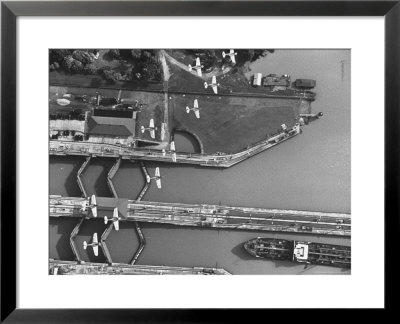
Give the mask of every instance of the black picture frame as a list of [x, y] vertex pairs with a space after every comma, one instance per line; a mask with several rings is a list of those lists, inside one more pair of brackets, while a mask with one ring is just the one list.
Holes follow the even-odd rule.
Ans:
[[[390, 266], [391, 260], [390, 255], [396, 255], [398, 244], [389, 244], [389, 241], [398, 236], [399, 228], [399, 157], [400, 153], [399, 140], [400, 118], [399, 114], [400, 32], [400, 2], [396, 1], [234, 1], [127, 1], [122, 2], [114, 1], [94, 2], [76, 1], [67, 2], [51, 1], [5, 1], [1, 3], [1, 321], [8, 323], [35, 322], [44, 323], [131, 322], [169, 322], [180, 323], [234, 321], [236, 310], [215, 310], [211, 313], [202, 311], [182, 310], [88, 309], [16, 309], [16, 239], [16, 188], [16, 68], [16, 39], [17, 35], [16, 20], [18, 16], [385, 16], [385, 257], [385, 309], [396, 307], [394, 300], [390, 298], [390, 293], [397, 286], [390, 283], [392, 279], [397, 281]], [[251, 318], [257, 316], [252, 313]]]

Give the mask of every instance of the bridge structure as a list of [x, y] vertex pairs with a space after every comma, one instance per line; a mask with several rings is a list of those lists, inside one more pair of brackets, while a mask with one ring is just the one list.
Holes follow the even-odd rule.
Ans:
[[82, 274], [91, 275], [230, 275], [229, 271], [219, 268], [193, 267], [153, 266], [155, 265], [136, 265], [120, 263], [98, 263], [79, 261], [81, 262], [73, 261], [65, 261], [50, 259], [49, 262], [49, 274], [56, 275], [78, 275]]
[[[114, 198], [97, 197], [98, 214], [106, 213], [117, 207], [124, 221], [159, 223], [187, 226], [207, 227], [229, 229], [262, 230], [276, 232], [289, 232], [294, 233], [328, 235], [351, 236], [351, 215], [344, 213], [329, 213], [323, 212], [274, 209], [198, 204], [191, 204], [156, 202], [143, 201]], [[50, 196], [50, 217], [81, 217], [80, 204], [83, 198], [79, 198], [55, 196]], [[92, 218], [92, 214], [87, 214], [88, 218]]]

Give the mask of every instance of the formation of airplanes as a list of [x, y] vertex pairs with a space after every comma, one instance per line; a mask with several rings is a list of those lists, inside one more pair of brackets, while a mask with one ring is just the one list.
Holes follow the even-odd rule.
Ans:
[[94, 255], [97, 256], [98, 256], [98, 253], [99, 247], [101, 244], [102, 243], [98, 242], [98, 238], [97, 233], [95, 233], [93, 234], [92, 243], [90, 243], [90, 244], [85, 241], [83, 243], [83, 247], [85, 251], [90, 245], [93, 249]]
[[217, 91], [217, 87], [221, 85], [216, 81], [216, 76], [213, 76], [212, 79], [211, 83], [204, 82], [204, 86], [207, 90], [208, 86], [211, 86], [215, 94], [219, 93]]
[[150, 119], [149, 127], [145, 128], [147, 127], [141, 126], [141, 132], [143, 133], [147, 130], [149, 130], [151, 138], [155, 139], [155, 130], [157, 129], [154, 124], [154, 119]]
[[199, 111], [200, 109], [198, 104], [198, 100], [196, 98], [194, 101], [194, 106], [191, 108], [190, 109], [187, 105], [186, 108], [186, 112], [189, 113], [191, 111], [193, 111], [196, 117], [199, 118], [200, 118], [200, 111]]
[[93, 215], [93, 217], [97, 217], [97, 204], [95, 195], [92, 195], [89, 199], [84, 201], [82, 204], [81, 211], [84, 212], [89, 208], [91, 211]]
[[118, 209], [116, 206], [113, 211], [113, 217], [109, 219], [107, 216], [104, 216], [104, 222], [106, 225], [109, 221], [113, 221], [112, 222], [116, 231], [119, 231], [119, 220], [123, 219], [120, 217], [119, 216]]
[[[171, 141], [170, 146], [170, 151], [173, 163], [177, 161], [176, 154], [175, 144], [174, 141]], [[166, 150], [164, 149], [161, 151], [163, 152], [163, 156], [166, 156]]]
[[188, 65], [189, 71], [196, 70], [197, 74], [197, 75], [201, 77], [202, 76], [202, 72], [201, 70], [204, 66], [200, 64], [200, 59], [198, 56], [196, 59], [196, 64], [195, 66], [191, 66], [190, 64]]
[[154, 177], [150, 177], [148, 174], [146, 177], [147, 183], [150, 183], [151, 180], [155, 180], [157, 185], [158, 189], [161, 189], [161, 177], [159, 167], [156, 167], [155, 171], [155, 175]]

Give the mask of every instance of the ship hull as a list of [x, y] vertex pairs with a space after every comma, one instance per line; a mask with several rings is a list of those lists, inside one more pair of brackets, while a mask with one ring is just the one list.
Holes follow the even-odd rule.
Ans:
[[[274, 260], [284, 260], [310, 264], [331, 266], [345, 268], [351, 268], [351, 248], [347, 246], [332, 245], [312, 242], [303, 242], [269, 238], [255, 238], [244, 243], [244, 249], [251, 255], [258, 258], [262, 258]], [[307, 255], [300, 258], [295, 252], [295, 248], [298, 246], [307, 247]]]

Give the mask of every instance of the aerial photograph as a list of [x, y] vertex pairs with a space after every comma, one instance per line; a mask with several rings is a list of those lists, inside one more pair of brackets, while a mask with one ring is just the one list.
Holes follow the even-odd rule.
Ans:
[[351, 49], [217, 49], [213, 48], [193, 49], [137, 49], [80, 49], [49, 49], [49, 275], [351, 275]]

